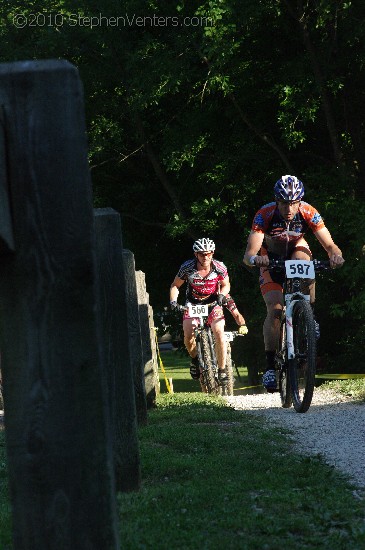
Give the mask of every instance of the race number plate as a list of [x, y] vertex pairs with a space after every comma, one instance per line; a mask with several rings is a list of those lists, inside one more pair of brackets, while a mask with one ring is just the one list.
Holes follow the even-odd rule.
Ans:
[[188, 307], [189, 318], [190, 317], [208, 317], [209, 313], [208, 309], [208, 305], [194, 304], [190, 304], [189, 302]]
[[224, 333], [225, 335], [226, 341], [230, 342], [234, 340], [233, 333], [228, 331]]
[[287, 278], [304, 278], [315, 279], [315, 273], [314, 266], [312, 261], [298, 260], [287, 260], [285, 262], [286, 274]]

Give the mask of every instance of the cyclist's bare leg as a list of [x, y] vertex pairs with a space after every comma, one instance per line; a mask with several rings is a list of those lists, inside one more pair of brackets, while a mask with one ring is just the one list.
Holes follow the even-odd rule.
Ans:
[[187, 350], [189, 354], [194, 359], [197, 355], [196, 340], [195, 342], [194, 330], [196, 323], [195, 319], [185, 319], [183, 321], [184, 343]]
[[281, 291], [277, 290], [272, 290], [263, 295], [267, 310], [267, 315], [263, 327], [263, 332], [265, 347], [265, 351], [275, 351], [277, 344], [279, 335], [280, 323], [280, 318], [283, 306], [283, 296]]
[[218, 367], [221, 371], [225, 369], [226, 361], [226, 353], [227, 349], [225, 336], [224, 333], [225, 322], [224, 317], [213, 321], [211, 325], [213, 333], [215, 338], [216, 346], [216, 352]]

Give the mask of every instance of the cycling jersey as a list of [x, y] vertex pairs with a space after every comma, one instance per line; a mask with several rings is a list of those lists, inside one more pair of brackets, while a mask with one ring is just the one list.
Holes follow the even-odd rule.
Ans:
[[219, 283], [225, 279], [228, 274], [226, 266], [223, 263], [213, 259], [211, 263], [210, 272], [204, 278], [200, 275], [197, 269], [197, 260], [194, 258], [183, 263], [180, 268], [177, 274], [177, 277], [187, 282], [186, 297], [186, 301], [194, 304], [197, 303], [211, 303], [217, 299], [217, 295], [219, 292]]
[[286, 256], [294, 249], [296, 244], [310, 228], [314, 232], [315, 232], [325, 227], [324, 221], [318, 211], [306, 202], [301, 202], [298, 211], [292, 220], [287, 221], [281, 216], [278, 208], [276, 202], [272, 202], [261, 207], [255, 215], [252, 226], [253, 231], [265, 234], [263, 247], [270, 252]]

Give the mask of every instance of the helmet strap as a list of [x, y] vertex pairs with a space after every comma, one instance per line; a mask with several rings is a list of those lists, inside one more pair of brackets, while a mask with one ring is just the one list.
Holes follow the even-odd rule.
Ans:
[[200, 262], [199, 258], [199, 254], [197, 253], [195, 253], [196, 255], [197, 264], [200, 264], [202, 268], [204, 267], [202, 263]]

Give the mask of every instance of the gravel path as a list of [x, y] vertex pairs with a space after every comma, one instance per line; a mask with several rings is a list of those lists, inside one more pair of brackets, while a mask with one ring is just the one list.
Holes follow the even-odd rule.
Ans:
[[325, 461], [350, 476], [352, 480], [360, 489], [356, 496], [361, 499], [365, 498], [365, 429], [365, 404], [357, 402], [346, 396], [337, 394], [327, 389], [316, 388], [310, 409], [305, 413], [296, 413], [293, 407], [286, 409], [281, 407], [280, 397], [278, 393], [270, 394], [241, 395], [226, 398], [229, 404], [237, 410], [243, 410], [256, 415], [260, 415], [271, 423], [293, 431], [292, 436], [296, 450], [308, 454], [321, 454]]

